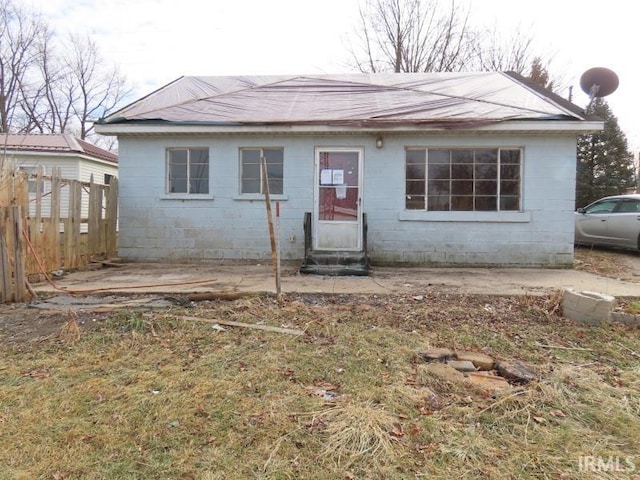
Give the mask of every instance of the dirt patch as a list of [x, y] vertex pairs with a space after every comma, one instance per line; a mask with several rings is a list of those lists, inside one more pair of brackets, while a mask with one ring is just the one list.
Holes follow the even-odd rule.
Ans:
[[[73, 321], [82, 331], [90, 331], [111, 315], [128, 309], [142, 311], [156, 308], [157, 298], [152, 296], [131, 296], [75, 297], [68, 295], [61, 295], [48, 298], [41, 298], [29, 304], [0, 304], [0, 341], [13, 345], [17, 345], [27, 342], [44, 340], [48, 338], [59, 336], [68, 322]], [[173, 305], [170, 301], [160, 299], [161, 305]]]
[[[170, 311], [172, 303], [177, 305], [185, 299], [179, 290], [175, 295], [163, 294], [135, 294], [136, 290], [108, 295], [101, 292], [93, 292], [72, 296], [80, 302], [92, 295], [92, 305], [69, 304], [67, 309], [46, 310], [36, 309], [28, 304], [12, 304], [0, 305], [0, 338], [11, 343], [18, 343], [58, 334], [63, 326], [71, 319], [76, 318], [81, 328], [88, 329], [108, 317], [111, 312], [126, 310], [150, 310], [149, 303], [157, 300], [169, 302], [166, 308]], [[390, 271], [379, 273], [371, 279], [335, 277], [321, 277], [320, 284], [331, 285], [331, 291], [340, 300], [340, 295], [357, 292], [358, 284], [363, 281], [373, 281], [389, 277], [397, 288], [415, 292], [411, 298], [424, 298], [425, 294], [437, 291], [462, 293], [474, 291], [475, 286], [489, 282], [492, 275], [491, 270], [467, 269], [453, 283], [439, 284], [443, 280], [430, 271], [422, 276], [416, 275], [412, 278], [402, 277], [398, 272]], [[640, 254], [631, 251], [585, 248], [579, 247], [575, 251], [576, 270], [640, 284]], [[216, 289], [234, 291], [241, 285], [255, 278], [265, 279], [265, 289], [272, 289], [272, 280], [269, 276], [269, 267], [262, 265], [247, 265], [242, 268], [243, 274], [232, 284], [224, 284], [225, 274], [232, 271], [232, 266], [219, 267], [216, 277]], [[126, 285], [133, 279], [120, 274], [120, 270], [109, 269], [102, 271], [86, 271], [85, 276], [75, 280], [79, 289], [91, 282], [96, 277], [112, 286], [120, 284]], [[159, 271], [152, 265], [140, 265], [140, 273], [149, 273], [149, 281], [175, 282], [190, 278], [183, 274]], [[298, 275], [294, 266], [287, 265], [282, 274], [287, 278], [293, 279], [300, 285], [310, 281], [308, 277]], [[640, 296], [640, 286], [638, 296], [619, 297], [618, 302], [623, 310], [626, 305], [636, 304]], [[529, 287], [522, 294], [545, 293], [543, 288]], [[379, 298], [388, 298], [386, 294], [402, 295], [384, 288], [380, 288]], [[40, 299], [61, 295], [65, 294], [45, 292]], [[301, 295], [310, 298], [324, 298], [309, 292]], [[165, 277], [160, 278], [161, 272]]]
[[575, 252], [575, 266], [576, 270], [585, 271], [610, 278], [613, 278], [636, 283], [640, 283], [640, 252], [629, 251], [613, 249], [580, 247], [576, 247]]

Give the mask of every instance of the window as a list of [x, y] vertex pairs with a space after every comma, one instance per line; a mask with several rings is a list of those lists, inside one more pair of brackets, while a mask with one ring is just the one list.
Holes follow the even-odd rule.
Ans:
[[621, 201], [621, 202], [616, 211], [616, 213], [635, 213], [640, 212], [640, 200], [625, 199]]
[[240, 148], [241, 176], [241, 194], [263, 194], [263, 180], [262, 173], [261, 158], [265, 157], [270, 194], [283, 194], [283, 148]]
[[111, 183], [111, 181], [114, 176], [110, 174], [106, 174], [105, 172], [104, 177], [104, 185], [110, 185]]
[[[33, 167], [19, 166], [19, 170], [27, 174], [27, 178], [31, 178], [37, 175], [37, 167]], [[37, 184], [36, 180], [28, 179], [28, 193], [37, 193], [37, 188], [36, 184]], [[40, 193], [44, 193], [44, 181], [40, 185]], [[46, 172], [43, 166], [42, 170], [42, 174], [45, 176]]]
[[167, 150], [167, 193], [209, 194], [209, 152], [208, 148], [171, 148]]
[[607, 200], [602, 200], [589, 206], [589, 207], [585, 209], [585, 213], [593, 214], [596, 213], [612, 213], [618, 204], [619, 200], [617, 199], [605, 199]]
[[521, 170], [521, 149], [406, 149], [406, 174], [405, 209], [410, 210], [445, 211], [516, 211], [520, 210]]

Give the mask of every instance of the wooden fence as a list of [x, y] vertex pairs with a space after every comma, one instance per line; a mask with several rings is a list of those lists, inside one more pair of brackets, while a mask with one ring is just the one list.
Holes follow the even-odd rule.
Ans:
[[60, 269], [66, 270], [81, 267], [92, 261], [101, 260], [115, 256], [117, 252], [118, 181], [115, 177], [111, 179], [111, 184], [107, 186], [94, 183], [93, 178], [88, 182], [61, 178], [59, 169], [54, 168], [51, 176], [45, 176], [42, 169], [37, 169], [36, 173], [28, 175], [6, 163], [0, 166], [0, 302], [25, 301], [29, 297], [28, 284], [29, 279]]

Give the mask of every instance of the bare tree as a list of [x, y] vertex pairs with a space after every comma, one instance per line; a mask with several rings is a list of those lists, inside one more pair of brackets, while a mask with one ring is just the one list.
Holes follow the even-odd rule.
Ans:
[[360, 8], [360, 24], [357, 33], [356, 47], [351, 49], [353, 59], [358, 69], [363, 72], [373, 72], [384, 71], [405, 72], [457, 71], [463, 69], [473, 54], [473, 45], [476, 35], [468, 26], [469, 11], [462, 8], [452, 1], [448, 8], [443, 8], [437, 0], [367, 0], [364, 6]]
[[14, 115], [21, 100], [21, 91], [22, 85], [35, 63], [37, 56], [37, 45], [45, 29], [45, 25], [39, 16], [21, 8], [10, 0], [0, 0], [0, 132], [8, 132]]
[[534, 57], [533, 50], [533, 37], [524, 33], [524, 29], [520, 28], [515, 29], [508, 37], [498, 30], [497, 25], [493, 27], [482, 32], [479, 36], [479, 40], [475, 47], [475, 56], [473, 67], [479, 70], [486, 71], [512, 71], [524, 75], [531, 64]]
[[92, 119], [109, 113], [124, 100], [131, 91], [127, 87], [125, 78], [121, 75], [116, 67], [108, 69], [104, 68], [96, 45], [88, 36], [83, 38], [76, 35], [70, 35], [70, 54], [66, 63], [67, 74], [65, 92], [67, 96], [66, 101], [71, 106], [80, 129], [80, 138], [85, 139], [93, 130]]
[[476, 48], [476, 62], [474, 68], [484, 71], [512, 71], [529, 78], [534, 82], [546, 89], [554, 91], [565, 83], [562, 76], [557, 75], [552, 77], [550, 73], [550, 64], [554, 56], [550, 53], [543, 55], [535, 49], [534, 36], [528, 33], [526, 28], [516, 28], [510, 35], [506, 36], [495, 27], [485, 31], [481, 36]]
[[528, 29], [519, 27], [506, 34], [495, 25], [489, 28], [470, 25], [471, 10], [460, 7], [455, 0], [365, 0], [360, 9], [359, 22], [355, 32], [356, 39], [349, 51], [356, 67], [362, 72], [379, 72], [384, 71], [409, 72], [486, 71], [513, 71], [527, 77], [549, 89], [557, 88], [563, 81], [559, 78], [550, 79], [549, 66], [552, 56], [534, 53], [534, 36], [528, 33]]
[[23, 124], [19, 129], [26, 132], [71, 132], [83, 139], [87, 138], [93, 130], [91, 122], [92, 117], [105, 115], [118, 105], [128, 93], [125, 80], [118, 72], [116, 68], [106, 70], [103, 66], [95, 43], [88, 37], [84, 38], [70, 34], [68, 44], [52, 45], [52, 35], [46, 35], [38, 46], [37, 75], [31, 75], [31, 81], [23, 82], [21, 103]]
[[53, 32], [45, 27], [45, 30], [37, 43], [37, 56], [34, 67], [30, 75], [25, 78], [20, 87], [20, 106], [22, 113], [14, 123], [14, 129], [26, 133], [38, 133], [65, 132], [73, 117], [71, 105], [65, 102], [64, 88], [67, 71], [55, 51]]
[[93, 119], [107, 114], [116, 108], [129, 93], [125, 78], [118, 71], [116, 67], [105, 66], [95, 43], [87, 36], [70, 35], [68, 43], [61, 43], [37, 13], [17, 7], [13, 0], [0, 0], [0, 132], [41, 133], [59, 133], [70, 132], [84, 139], [91, 135]]

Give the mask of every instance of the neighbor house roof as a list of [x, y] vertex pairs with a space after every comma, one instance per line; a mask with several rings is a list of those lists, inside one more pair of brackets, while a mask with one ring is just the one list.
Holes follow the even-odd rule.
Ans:
[[232, 76], [228, 77], [188, 76], [180, 78], [98, 122], [100, 133], [123, 132], [117, 126], [121, 124], [150, 125], [201, 125], [230, 127], [239, 126], [333, 126], [363, 128], [425, 127], [435, 129], [469, 128], [509, 121], [523, 121], [558, 120], [584, 123], [588, 119], [582, 109], [559, 97], [529, 84], [518, 74], [495, 72], [469, 73], [389, 73], [332, 75]]
[[112, 163], [117, 164], [118, 158], [117, 154], [103, 149], [81, 139], [79, 139], [69, 134], [10, 134], [6, 135], [0, 135], [0, 152], [7, 151], [23, 151], [53, 153], [73, 153], [80, 154]]

